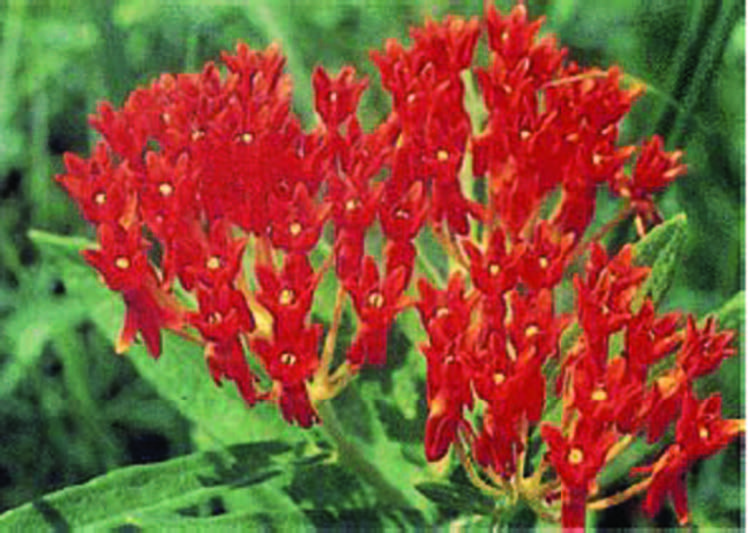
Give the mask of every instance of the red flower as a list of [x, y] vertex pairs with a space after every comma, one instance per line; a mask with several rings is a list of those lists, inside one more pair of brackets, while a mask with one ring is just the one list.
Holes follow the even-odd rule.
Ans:
[[443, 291], [434, 288], [424, 279], [418, 280], [418, 287], [421, 297], [416, 303], [422, 323], [428, 334], [431, 344], [439, 347], [451, 342], [466, 330], [470, 322], [471, 310], [471, 305], [465, 298], [465, 280], [458, 272], [449, 277], [447, 289]]
[[560, 430], [547, 424], [541, 424], [541, 435], [548, 447], [548, 457], [562, 482], [562, 524], [564, 528], [583, 528], [585, 524], [585, 509], [588, 492], [604, 463], [605, 457], [616, 438], [614, 433], [598, 422], [583, 417], [577, 424], [570, 437], [564, 437]]
[[239, 336], [242, 333], [251, 332], [256, 325], [242, 293], [225, 285], [209, 291], [203, 290], [198, 291], [199, 313], [193, 316], [191, 322], [201, 333], [207, 342], [205, 353], [210, 372], [216, 383], [220, 386], [223, 376], [235, 382], [242, 396], [251, 407], [257, 400], [257, 394], [254, 387], [257, 378], [250, 371]]
[[556, 286], [561, 280], [567, 263], [575, 243], [575, 238], [573, 232], [562, 236], [555, 233], [546, 221], [542, 221], [535, 226], [532, 240], [527, 242], [519, 261], [518, 269], [520, 275], [527, 286], [534, 291], [544, 288], [550, 289]]
[[646, 381], [648, 368], [673, 351], [680, 343], [680, 334], [675, 330], [680, 317], [680, 313], [672, 313], [659, 317], [655, 317], [654, 305], [651, 299], [647, 299], [637, 314], [632, 316], [626, 328], [626, 354], [629, 370], [640, 384]]
[[737, 436], [745, 431], [745, 422], [741, 420], [724, 420], [721, 416], [721, 396], [716, 394], [701, 402], [696, 399], [688, 387], [683, 393], [683, 409], [676, 428], [676, 443], [670, 446], [655, 464], [645, 467], [632, 469], [632, 473], [652, 473], [652, 480], [644, 504], [644, 510], [653, 518], [661, 507], [665, 497], [670, 496], [673, 501], [680, 525], [686, 525], [690, 520], [688, 508], [685, 475], [695, 461], [718, 452]]
[[470, 262], [470, 270], [471, 278], [477, 289], [485, 295], [500, 295], [516, 283], [516, 255], [506, 250], [508, 246], [504, 232], [497, 226], [491, 233], [487, 248], [484, 252], [470, 240], [463, 240], [462, 246]]
[[231, 227], [225, 218], [212, 221], [207, 239], [203, 234], [198, 234], [199, 242], [192, 242], [188, 233], [183, 236], [187, 239], [184, 245], [190, 257], [190, 262], [182, 262], [179, 273], [180, 279], [187, 290], [191, 290], [195, 280], [207, 287], [217, 287], [234, 281], [240, 273], [244, 251], [246, 244], [246, 238], [233, 238], [231, 234]]
[[652, 198], [653, 194], [663, 190], [679, 176], [686, 173], [687, 167], [680, 163], [682, 151], [667, 152], [663, 151], [663, 139], [656, 135], [643, 145], [632, 175], [616, 176], [620, 179], [613, 183], [613, 192], [629, 200], [632, 206], [639, 216], [643, 217], [645, 222], [658, 222], [662, 219], [658, 214]]
[[322, 228], [330, 213], [330, 204], [324, 203], [318, 204], [311, 197], [305, 184], [298, 183], [293, 192], [293, 196], [288, 200], [279, 199], [275, 196], [271, 196], [269, 207], [271, 211], [269, 219], [269, 230], [271, 241], [275, 247], [291, 252], [307, 253], [316, 246], [321, 234]]
[[469, 424], [464, 418], [464, 410], [473, 408], [473, 398], [470, 386], [471, 371], [468, 363], [470, 356], [459, 337], [455, 342], [440, 347], [423, 345], [422, 350], [427, 359], [427, 391], [428, 413], [426, 424], [424, 442], [427, 461], [436, 461], [444, 457], [452, 444], [458, 437], [458, 430], [462, 429], [469, 433], [471, 432]]
[[330, 130], [337, 131], [338, 127], [350, 116], [354, 114], [357, 108], [361, 94], [366, 89], [368, 82], [366, 78], [355, 82], [355, 69], [347, 66], [341, 69], [337, 76], [330, 78], [326, 71], [321, 67], [317, 67], [312, 75], [312, 82], [315, 92], [315, 106], [323, 121]]
[[128, 189], [132, 178], [132, 174], [125, 164], [114, 164], [111, 160], [107, 144], [103, 142], [98, 142], [94, 150], [94, 154], [87, 162], [73, 153], [66, 153], [64, 157], [67, 173], [58, 175], [56, 179], [76, 202], [84, 217], [90, 222], [95, 224], [104, 223], [117, 224], [125, 214], [128, 203]]
[[353, 344], [349, 350], [348, 357], [351, 362], [357, 366], [368, 360], [369, 364], [383, 365], [386, 359], [386, 338], [387, 332], [395, 316], [404, 306], [403, 292], [405, 288], [406, 281], [405, 277], [406, 273], [403, 268], [399, 268], [387, 274], [381, 281], [375, 261], [371, 256], [365, 256], [363, 263], [361, 279], [349, 279], [347, 289], [351, 295], [357, 314], [360, 320], [359, 332]]
[[716, 321], [713, 316], [707, 319], [701, 332], [696, 325], [693, 316], [689, 316], [683, 343], [676, 357], [677, 363], [691, 380], [713, 372], [717, 369], [724, 359], [737, 353], [735, 349], [729, 346], [734, 338], [734, 332], [716, 332]]
[[257, 278], [261, 290], [256, 294], [257, 300], [273, 315], [273, 330], [275, 335], [279, 337], [292, 337], [299, 331], [303, 329], [304, 321], [312, 306], [313, 296], [319, 281], [319, 276], [315, 275], [307, 256], [300, 254], [288, 254], [285, 259], [282, 271], [280, 275], [267, 265], [257, 264], [256, 269]]
[[141, 235], [140, 226], [136, 224], [126, 229], [118, 225], [102, 224], [98, 230], [98, 236], [101, 246], [101, 250], [84, 250], [82, 254], [86, 261], [99, 271], [110, 289], [121, 292], [126, 305], [126, 316], [116, 347], [120, 353], [126, 350], [134, 339], [136, 333], [140, 331], [149, 353], [156, 358], [161, 354], [160, 328], [164, 327], [174, 329], [181, 327], [182, 321], [182, 311], [177, 302], [167, 293], [160, 288], [156, 275], [145, 254], [147, 243]]

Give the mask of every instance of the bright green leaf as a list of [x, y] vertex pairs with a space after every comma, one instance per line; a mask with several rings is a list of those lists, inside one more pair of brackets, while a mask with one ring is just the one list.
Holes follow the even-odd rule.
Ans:
[[[102, 529], [128, 525], [143, 527], [164, 525], [164, 519], [173, 525], [180, 526], [179, 513], [192, 506], [229, 495], [238, 491], [272, 491], [272, 496], [242, 510], [243, 514], [265, 515], [272, 525], [278, 518], [283, 524], [292, 518], [295, 524], [304, 524], [303, 514], [271, 480], [283, 472], [282, 465], [275, 457], [286, 453], [290, 449], [279, 443], [266, 442], [232, 447], [223, 452], [203, 452], [153, 465], [133, 466], [119, 469], [81, 485], [67, 488], [10, 511], [0, 517], [0, 529], [8, 531], [42, 531], [52, 529]], [[206, 520], [206, 523], [236, 521], [241, 518], [229, 516]], [[196, 525], [197, 520], [186, 519], [184, 524]]]

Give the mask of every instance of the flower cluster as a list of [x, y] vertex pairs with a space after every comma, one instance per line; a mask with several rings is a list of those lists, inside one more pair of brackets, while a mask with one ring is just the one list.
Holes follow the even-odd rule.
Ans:
[[[103, 137], [88, 160], [66, 153], [67, 173], [57, 177], [97, 230], [99, 247], [83, 256], [123, 298], [127, 311], [117, 350], [126, 350], [138, 332], [153, 357], [161, 355], [160, 330], [164, 328], [202, 343], [214, 381], [233, 380], [247, 403], [277, 401], [286, 420], [307, 427], [318, 421], [314, 403], [334, 395], [363, 365], [385, 363], [388, 331], [399, 312], [415, 306], [429, 339], [422, 349], [427, 361], [426, 457], [436, 462], [455, 446], [470, 473], [478, 463], [486, 476], [474, 475], [476, 485], [488, 488], [484, 478], [536, 501], [538, 511], [552, 517], [559, 501], [563, 526], [583, 527], [586, 510], [604, 506], [593, 499], [600, 470], [638, 435], [654, 443], [674, 424], [676, 440], [653, 465], [633, 472], [647, 475], [630, 494], [649, 489], [644, 508], [653, 515], [670, 494], [681, 522], [688, 520], [683, 476], [694, 461], [719, 450], [744, 429], [743, 421], [721, 419], [719, 395], [698, 401], [693, 383], [734, 353], [731, 333], [718, 332], [712, 320], [702, 327], [676, 313], [658, 315], [651, 299], [639, 298], [649, 269], [636, 263], [629, 245], [610, 256], [589, 231], [601, 185], [621, 201], [621, 213], [608, 226], [631, 217], [641, 235], [662, 220], [651, 197], [685, 172], [678, 152], [667, 152], [656, 135], [639, 147], [618, 145], [619, 125], [642, 89], [624, 87], [621, 71], [583, 68], [569, 61], [552, 37], [537, 38], [542, 21], [530, 22], [522, 4], [505, 16], [489, 5], [483, 21], [450, 17], [412, 30], [410, 48], [392, 40], [372, 55], [393, 110], [371, 133], [362, 131], [355, 113], [368, 82], [347, 66], [334, 76], [319, 68], [312, 74], [318, 123], [307, 133], [291, 111], [291, 82], [283, 72], [284, 59], [274, 45], [258, 53], [239, 43], [235, 55], [224, 54], [225, 75], [211, 62], [198, 74], [167, 75], [132, 93], [120, 110], [103, 103], [91, 122]], [[433, 234], [450, 260], [448, 279], [424, 271], [411, 294], [423, 229]], [[339, 289], [328, 334], [310, 316], [321, 279], [328, 273], [337, 277]], [[358, 323], [344, 363], [332, 370], [332, 354], [343, 304], [349, 297]], [[573, 278], [577, 306], [569, 314], [557, 311], [555, 297], [565, 275], [587, 253], [584, 270]], [[538, 468], [524, 478], [529, 437], [537, 429], [548, 450]], [[470, 71], [481, 31], [487, 34], [490, 65]], [[376, 224], [382, 233], [382, 253], [371, 253], [366, 237]], [[266, 388], [247, 362], [246, 351], [252, 352], [270, 384]], [[556, 399], [562, 403], [560, 423], [543, 422]], [[472, 72], [483, 98], [473, 98]], [[570, 347], [561, 353], [562, 334]], [[558, 481], [546, 481], [551, 468]]]

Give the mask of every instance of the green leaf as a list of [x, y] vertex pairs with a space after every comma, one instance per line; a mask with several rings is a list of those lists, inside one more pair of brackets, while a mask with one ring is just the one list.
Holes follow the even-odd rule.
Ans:
[[648, 295], [656, 305], [660, 301], [672, 283], [677, 267], [683, 260], [683, 251], [686, 238], [687, 222], [685, 214], [680, 214], [665, 222], [652, 230], [632, 247], [635, 264], [651, 266], [650, 274], [635, 298], [632, 306], [635, 311], [639, 309]]
[[[308, 525], [302, 512], [279, 487], [276, 478], [282, 475], [284, 464], [276, 458], [288, 452], [288, 447], [276, 442], [265, 442], [232, 447], [223, 452], [203, 452], [152, 465], [121, 468], [82, 485], [67, 488], [10, 511], [0, 517], [0, 529], [7, 531], [37, 531], [85, 528], [100, 530], [125, 526], [162, 528], [166, 525], [181, 527], [238, 523], [246, 524], [252, 520], [277, 525]], [[233, 509], [226, 509], [226, 514], [204, 519], [182, 518], [192, 507], [230, 499], [239, 492], [253, 495], [243, 499], [243, 507], [235, 513]]]
[[429, 499], [438, 505], [447, 509], [456, 511], [467, 514], [488, 515], [494, 511], [495, 507], [495, 502], [489, 497], [471, 485], [459, 485], [447, 483], [435, 482], [424, 482], [416, 485], [416, 489]]
[[745, 291], [739, 291], [718, 310], [715, 314], [721, 329], [730, 329], [741, 330], [745, 322]]

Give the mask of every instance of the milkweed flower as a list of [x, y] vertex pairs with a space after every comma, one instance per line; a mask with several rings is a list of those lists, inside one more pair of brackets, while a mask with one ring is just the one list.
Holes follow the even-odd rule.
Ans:
[[[619, 145], [620, 125], [643, 89], [627, 86], [620, 68], [586, 68], [570, 61], [551, 35], [538, 39], [543, 20], [530, 21], [522, 4], [505, 16], [488, 4], [483, 20], [449, 17], [412, 29], [410, 47], [391, 39], [371, 54], [393, 110], [371, 132], [364, 132], [357, 118], [358, 103], [371, 82], [346, 65], [335, 75], [318, 66], [312, 76], [317, 123], [306, 131], [291, 109], [292, 86], [277, 45], [258, 52], [243, 43], [221, 57], [226, 72], [210, 61], [199, 74], [165, 75], [132, 93], [120, 109], [104, 102], [89, 122], [102, 136], [89, 159], [66, 153], [66, 172], [56, 177], [97, 230], [98, 248], [82, 253], [111, 290], [121, 293], [127, 310], [117, 349], [124, 352], [139, 334], [153, 358], [161, 355], [161, 330], [172, 330], [202, 344], [211, 378], [233, 381], [248, 405], [274, 401], [287, 421], [306, 428], [320, 421], [315, 404], [333, 396], [365, 365], [382, 366], [386, 361], [388, 332], [400, 312], [415, 306], [428, 339], [420, 348], [426, 360], [426, 459], [440, 461], [454, 447], [479, 488], [487, 486], [476, 466], [496, 485], [530, 501], [537, 511], [569, 528], [583, 527], [587, 510], [610, 506], [616, 498], [595, 500], [599, 472], [637, 436], [655, 442], [675, 423], [676, 440], [653, 465], [633, 471], [647, 476], [630, 494], [649, 489], [644, 508], [653, 515], [669, 495], [682, 522], [688, 517], [683, 476], [696, 459], [715, 453], [744, 430], [744, 421], [722, 420], [719, 395], [698, 401], [693, 383], [734, 353], [731, 332], [720, 332], [711, 318], [703, 327], [677, 313], [659, 314], [653, 301], [641, 292], [651, 269], [637, 263], [630, 244], [610, 254], [589, 230], [601, 187], [622, 201], [620, 220], [631, 217], [641, 235], [662, 221], [652, 198], [686, 171], [679, 152], [668, 152], [657, 135], [638, 146]], [[429, 231], [451, 260], [445, 282], [421, 268], [423, 231]], [[333, 369], [332, 355], [345, 299], [350, 298], [357, 324], [343, 364]], [[311, 315], [323, 277], [335, 276], [338, 289], [328, 332]], [[531, 433], [537, 430], [547, 452], [535, 472], [525, 475]], [[575, 308], [561, 312], [555, 298], [564, 279], [572, 279]], [[481, 33], [487, 37], [489, 65], [472, 67]], [[377, 225], [381, 232], [381, 253], [373, 254], [367, 238]], [[560, 402], [560, 420], [548, 418], [554, 402]]]

